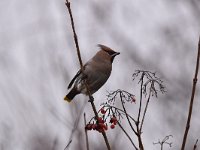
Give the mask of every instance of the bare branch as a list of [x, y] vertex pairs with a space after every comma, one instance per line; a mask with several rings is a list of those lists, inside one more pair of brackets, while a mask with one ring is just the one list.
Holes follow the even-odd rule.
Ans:
[[[129, 135], [120, 123], [118, 120], [117, 123], [122, 130], [128, 138], [132, 144], [135, 149], [138, 150], [138, 148], [137, 148]], [[114, 117], [116, 117], [115, 115]], [[113, 111], [113, 110], [112, 109], [112, 111]], [[114, 115], [114, 112], [113, 113]]]
[[[83, 65], [80, 52], [78, 41], [77, 35], [76, 35], [74, 22], [71, 9], [70, 4], [71, 3], [67, 0], [66, 1], [66, 3], [65, 3], [68, 9], [69, 15], [70, 15], [72, 30], [73, 30], [74, 38], [75, 43], [78, 57], [80, 65], [81, 70], [83, 70]], [[92, 95], [91, 94], [90, 90], [88, 86], [87, 81], [85, 82], [85, 86], [87, 90], [88, 96], [89, 94], [89, 100], [90, 98], [89, 102], [91, 103], [92, 107], [93, 110], [96, 117], [97, 118], [98, 118], [98, 114], [96, 110], [96, 108], [94, 104], [94, 99]], [[104, 140], [108, 149], [109, 150], [111, 149], [106, 135], [105, 131], [103, 131], [102, 134], [104, 138]]]
[[193, 80], [193, 84], [191, 97], [190, 102], [188, 116], [186, 125], [183, 139], [182, 144], [181, 150], [184, 150], [185, 149], [186, 139], [187, 141], [187, 136], [189, 131], [191, 118], [192, 116], [193, 105], [196, 88], [197, 80], [199, 66], [200, 52], [200, 38], [199, 36], [198, 51], [196, 65], [195, 74]]
[[147, 110], [149, 102], [150, 102], [151, 94], [151, 88], [149, 94], [145, 107], [145, 108], [142, 119], [140, 126], [140, 132], [142, 132], [142, 128], [144, 121]]
[[66, 3], [65, 3], [68, 9], [69, 15], [70, 15], [72, 30], [73, 30], [75, 45], [76, 45], [77, 53], [80, 65], [81, 71], [83, 69], [83, 65], [81, 57], [81, 55], [79, 47], [77, 35], [76, 35], [74, 22], [71, 9], [70, 4], [71, 3], [67, 0], [66, 1]]
[[131, 128], [134, 132], [137, 136], [138, 134], [133, 127], [130, 121], [128, 114], [124, 105], [124, 102], [122, 97], [122, 93], [120, 91], [120, 97], [122, 105], [124, 111], [129, 124]]
[[143, 92], [143, 79], [145, 74], [143, 72], [141, 76], [139, 83], [141, 80], [140, 94], [140, 100], [139, 109], [137, 121], [137, 123], [138, 125], [140, 121], [140, 117], [142, 106]]

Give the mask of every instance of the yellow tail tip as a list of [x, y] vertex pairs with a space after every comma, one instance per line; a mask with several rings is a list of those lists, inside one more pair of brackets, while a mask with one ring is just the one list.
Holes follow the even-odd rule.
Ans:
[[68, 101], [66, 102], [70, 102], [73, 101], [66, 96], [64, 98], [64, 100]]

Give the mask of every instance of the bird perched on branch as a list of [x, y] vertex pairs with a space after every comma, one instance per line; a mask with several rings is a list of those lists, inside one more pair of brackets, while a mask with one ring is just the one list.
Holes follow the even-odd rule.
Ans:
[[[109, 77], [111, 73], [113, 60], [114, 60], [115, 56], [121, 54], [118, 52], [116, 52], [110, 48], [106, 46], [99, 44], [100, 50], [83, 66], [83, 70], [80, 69], [71, 81], [68, 86], [68, 89], [72, 88], [69, 93], [65, 96], [64, 100], [71, 102], [75, 96], [81, 93], [84, 94], [88, 95], [87, 89], [85, 85], [86, 82], [88, 86], [88, 88], [91, 94], [95, 93], [98, 90], [103, 86]], [[73, 88], [72, 86], [73, 84]]]

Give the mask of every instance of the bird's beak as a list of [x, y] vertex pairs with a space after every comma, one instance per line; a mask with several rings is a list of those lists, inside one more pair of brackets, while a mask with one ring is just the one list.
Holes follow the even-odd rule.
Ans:
[[117, 52], [113, 54], [112, 57], [116, 57], [115, 56], [120, 54], [121, 53]]

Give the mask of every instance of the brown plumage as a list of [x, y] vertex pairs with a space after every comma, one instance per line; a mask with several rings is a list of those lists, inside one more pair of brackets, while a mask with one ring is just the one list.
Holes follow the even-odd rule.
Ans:
[[[69, 93], [65, 96], [64, 100], [66, 100], [69, 102], [71, 102], [75, 96], [81, 93], [88, 95], [87, 91], [84, 84], [84, 80], [87, 80], [88, 86], [91, 93], [92, 94], [94, 93], [102, 87], [105, 83], [109, 77], [111, 73], [112, 67], [112, 63], [114, 59], [115, 56], [121, 54], [118, 52], [116, 52], [110, 48], [106, 46], [99, 44], [98, 46], [100, 47], [100, 51], [97, 52], [95, 56], [88, 61], [84, 66], [83, 72], [82, 73], [80, 69], [74, 77], [69, 84], [68, 89], [72, 87], [72, 88]], [[72, 86], [73, 84], [73, 88]]]

